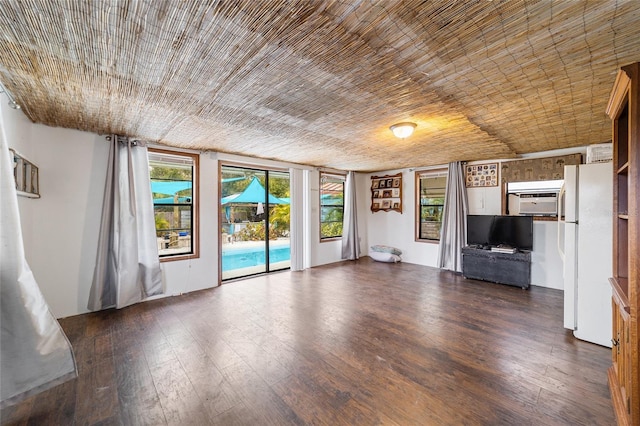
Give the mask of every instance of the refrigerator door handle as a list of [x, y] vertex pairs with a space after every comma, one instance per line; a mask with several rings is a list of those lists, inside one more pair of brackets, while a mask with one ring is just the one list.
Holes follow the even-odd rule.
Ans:
[[563, 226], [564, 222], [562, 219], [564, 216], [565, 188], [564, 183], [560, 190], [558, 197], [558, 203], [557, 226], [557, 246], [560, 257], [563, 262], [565, 261], [565, 253], [563, 247], [563, 243], [561, 240], [561, 233]]

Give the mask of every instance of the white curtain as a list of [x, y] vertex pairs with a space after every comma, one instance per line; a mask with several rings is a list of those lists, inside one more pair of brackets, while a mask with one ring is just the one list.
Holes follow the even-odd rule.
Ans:
[[356, 190], [355, 172], [351, 171], [347, 175], [345, 186], [344, 201], [343, 228], [342, 233], [342, 259], [355, 260], [359, 258], [360, 254], [356, 203], [357, 205]]
[[111, 144], [106, 182], [96, 264], [88, 305], [88, 309], [94, 311], [112, 307], [121, 308], [139, 302], [148, 297], [163, 293], [162, 278], [159, 260], [149, 173], [147, 150], [143, 143], [112, 135], [109, 139]]
[[461, 250], [464, 246], [466, 242], [466, 217], [468, 209], [467, 196], [463, 173], [463, 165], [459, 162], [449, 163], [444, 205], [442, 225], [438, 259], [438, 265], [440, 268], [462, 273], [462, 254]]
[[305, 203], [305, 175], [309, 172], [300, 169], [290, 168], [290, 243], [291, 263], [290, 267], [291, 271], [300, 271], [305, 269], [306, 243], [305, 233], [306, 225], [303, 207]]
[[[71, 346], [60, 326], [48, 307], [25, 257], [24, 247], [13, 170], [13, 161], [4, 133], [4, 129], [0, 124], [0, 302], [0, 373], [0, 408], [16, 403], [25, 398], [76, 377], [76, 367]], [[36, 204], [40, 200], [28, 200]]]

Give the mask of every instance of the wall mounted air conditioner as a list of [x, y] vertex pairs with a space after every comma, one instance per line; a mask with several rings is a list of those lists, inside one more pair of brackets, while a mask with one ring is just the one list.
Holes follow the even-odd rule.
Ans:
[[557, 215], [558, 201], [558, 194], [554, 192], [552, 193], [537, 193], [519, 194], [519, 213], [522, 215], [529, 215], [552, 216]]

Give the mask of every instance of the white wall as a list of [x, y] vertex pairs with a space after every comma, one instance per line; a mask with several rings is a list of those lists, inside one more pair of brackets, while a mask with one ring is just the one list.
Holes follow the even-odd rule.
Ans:
[[[43, 294], [53, 313], [58, 318], [87, 312], [86, 306], [93, 276], [109, 145], [102, 136], [80, 131], [45, 126], [31, 123], [21, 111], [12, 110], [1, 102], [0, 118], [10, 147], [15, 149], [39, 167], [41, 199], [19, 198], [19, 202], [26, 256]], [[200, 154], [200, 233], [200, 255], [198, 259], [165, 262], [161, 263], [166, 297], [218, 286], [218, 192], [218, 161], [229, 161], [260, 166], [286, 168], [293, 165], [283, 163], [215, 153]], [[319, 243], [319, 173], [314, 170], [311, 174], [309, 200], [313, 211], [310, 220], [312, 240], [309, 246], [311, 266], [341, 261], [341, 241]], [[360, 224], [361, 234], [366, 234], [366, 224]]]
[[[559, 289], [563, 289], [563, 265], [557, 250], [557, 221], [538, 221], [534, 220], [533, 233], [533, 239], [531, 283], [538, 286]], [[495, 187], [473, 188], [467, 188], [469, 207], [469, 214], [496, 215], [501, 214], [501, 189], [499, 185]]]
[[218, 208], [218, 161], [214, 154], [205, 154], [199, 155], [199, 233], [199, 258], [193, 259], [162, 262], [161, 264], [165, 288], [165, 296], [172, 296], [218, 286], [218, 242], [219, 234], [217, 228]]
[[[21, 111], [12, 110], [4, 103], [0, 103], [0, 118], [10, 147], [14, 148], [39, 167], [41, 199], [19, 198], [26, 257], [55, 317], [63, 317], [85, 312], [94, 268], [108, 148], [104, 138], [90, 133], [32, 124]], [[176, 295], [218, 285], [217, 178], [219, 161], [240, 161], [248, 164], [287, 167], [292, 165], [220, 154], [202, 154], [200, 160], [200, 257], [196, 259], [162, 263], [166, 295]], [[415, 241], [415, 176], [413, 171], [404, 168], [375, 175], [403, 173], [403, 212], [370, 212], [370, 174], [357, 174], [357, 192], [362, 255], [367, 255], [370, 245], [385, 244], [400, 248], [405, 262], [436, 267], [438, 244]], [[553, 222], [535, 222], [532, 279], [533, 284], [553, 288], [562, 288], [562, 266], [556, 248], [557, 231]], [[309, 256], [311, 267], [341, 261], [341, 241], [319, 243], [319, 172], [311, 169], [309, 199], [311, 208]], [[500, 189], [496, 188], [471, 188], [468, 192], [471, 214], [500, 214]]]
[[[435, 267], [437, 266], [438, 243], [415, 242], [416, 229], [415, 214], [415, 173], [406, 169], [402, 170], [395, 170], [366, 175], [358, 188], [359, 198], [362, 197], [364, 208], [360, 208], [359, 212], [366, 218], [367, 226], [367, 245], [364, 253], [368, 253], [369, 246], [381, 244], [396, 247], [402, 251], [402, 258], [405, 262]], [[383, 211], [371, 212], [371, 176], [393, 175], [402, 172], [402, 213], [391, 211], [387, 212]]]
[[60, 317], [85, 312], [95, 260], [108, 146], [100, 137], [89, 133], [32, 124], [26, 118], [22, 112], [9, 109], [3, 106], [1, 118], [4, 125], [9, 146], [14, 148], [39, 167], [40, 199], [19, 197], [19, 203], [26, 257], [44, 296], [55, 316]]
[[[367, 250], [370, 245], [383, 244], [399, 248], [403, 253], [402, 258], [405, 262], [435, 267], [437, 266], [438, 244], [415, 241], [415, 224], [416, 218], [415, 207], [415, 172], [403, 168], [403, 170], [394, 170], [365, 175], [365, 179], [359, 185], [359, 197], [363, 197], [362, 203], [366, 207], [358, 209], [367, 221]], [[534, 245], [532, 253], [532, 269], [531, 280], [533, 285], [559, 289], [563, 289], [562, 276], [563, 266], [558, 254], [556, 241], [557, 237], [557, 222], [534, 221]], [[370, 210], [370, 176], [392, 175], [401, 172], [403, 177], [403, 213], [380, 211], [373, 214]], [[501, 213], [501, 187], [486, 187], [484, 188], [467, 188], [469, 214], [497, 215]]]

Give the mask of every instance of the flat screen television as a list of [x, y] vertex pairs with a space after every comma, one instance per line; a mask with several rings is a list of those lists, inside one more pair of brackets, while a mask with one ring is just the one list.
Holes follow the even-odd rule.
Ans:
[[486, 246], [490, 245], [490, 235], [493, 223], [494, 216], [482, 215], [467, 215], [467, 244], [471, 246]]
[[533, 250], [533, 217], [529, 216], [467, 215], [467, 244], [479, 246], [494, 246], [503, 245], [516, 248], [520, 250]]

